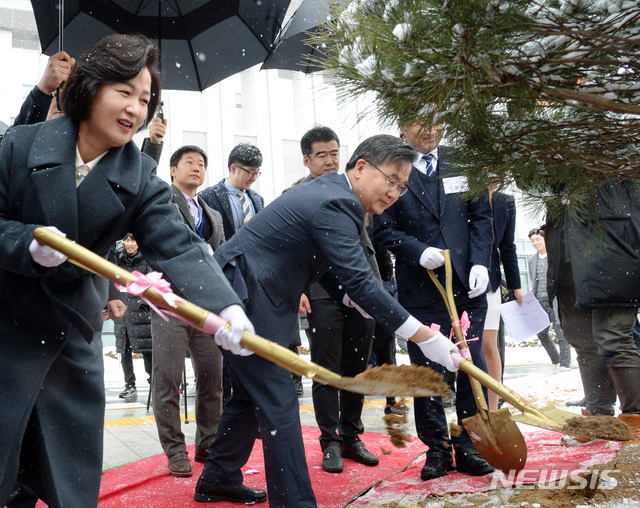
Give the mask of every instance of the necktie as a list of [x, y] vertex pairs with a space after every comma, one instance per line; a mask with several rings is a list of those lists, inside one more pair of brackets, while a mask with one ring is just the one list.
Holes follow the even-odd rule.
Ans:
[[252, 217], [252, 212], [251, 207], [249, 201], [246, 196], [245, 192], [241, 191], [238, 191], [238, 196], [240, 199], [241, 206], [243, 211], [243, 224], [247, 223]]
[[435, 169], [432, 162], [433, 162], [433, 155], [431, 154], [427, 154], [423, 156], [423, 158], [426, 163], [426, 171], [425, 173], [427, 177], [430, 177], [434, 175], [435, 171]]

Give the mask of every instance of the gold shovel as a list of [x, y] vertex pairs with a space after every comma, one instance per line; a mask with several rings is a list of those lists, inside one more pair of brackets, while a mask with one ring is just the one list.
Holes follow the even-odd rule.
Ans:
[[[462, 420], [464, 426], [481, 456], [490, 464], [508, 474], [514, 469], [517, 473], [524, 468], [527, 458], [527, 449], [525, 441], [517, 425], [512, 421], [510, 412], [506, 407], [495, 411], [489, 411], [482, 388], [477, 378], [477, 372], [485, 373], [474, 365], [470, 357], [459, 362], [459, 369], [468, 374], [472, 390], [476, 399], [478, 410], [477, 414]], [[469, 349], [464, 339], [453, 295], [452, 282], [452, 266], [449, 250], [443, 252], [445, 260], [445, 277], [446, 291], [432, 270], [428, 270], [429, 275], [444, 299], [452, 324], [456, 339], [456, 344], [460, 350]]]
[[[552, 405], [537, 410], [532, 404], [512, 390], [496, 380], [474, 365], [471, 359], [462, 359], [457, 367], [469, 375], [472, 386], [478, 405], [478, 415], [462, 420], [480, 454], [492, 465], [508, 473], [509, 469], [521, 470], [526, 460], [526, 448], [522, 435], [514, 422], [522, 423], [558, 432], [567, 433], [564, 427], [566, 420], [586, 417], [559, 409]], [[445, 258], [445, 273], [447, 290], [446, 292], [432, 271], [428, 272], [444, 299], [453, 323], [459, 322], [452, 289], [452, 268], [449, 250], [442, 251]], [[489, 411], [478, 382], [484, 385], [523, 413], [513, 415], [506, 407], [496, 411]], [[458, 325], [454, 329], [458, 343], [463, 339], [461, 330]], [[604, 435], [599, 435], [603, 440], [608, 438]], [[461, 348], [468, 347], [463, 342]]]
[[[314, 363], [306, 361], [290, 350], [257, 335], [245, 331], [240, 344], [262, 357], [298, 375], [303, 375], [320, 383], [357, 393], [381, 396], [438, 396], [448, 391], [448, 387], [441, 382], [441, 390], [431, 382], [430, 387], [418, 386], [414, 382], [410, 385], [392, 377], [388, 379], [365, 379], [344, 377]], [[136, 281], [137, 277], [85, 248], [47, 229], [41, 227], [34, 230], [33, 235], [38, 242], [49, 246], [66, 255], [70, 263], [122, 285]], [[214, 335], [220, 326], [226, 326], [227, 322], [218, 316], [200, 307], [185, 300], [177, 301], [177, 308], [170, 308], [162, 296], [151, 287], [142, 293], [145, 298], [162, 307], [177, 313], [198, 327]]]

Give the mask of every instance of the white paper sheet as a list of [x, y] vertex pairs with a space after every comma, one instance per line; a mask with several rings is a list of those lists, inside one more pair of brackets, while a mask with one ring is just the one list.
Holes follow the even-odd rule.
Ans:
[[509, 336], [517, 342], [522, 342], [542, 331], [550, 325], [549, 317], [536, 298], [534, 294], [530, 291], [523, 296], [521, 307], [517, 301], [513, 301], [501, 304], [500, 309], [501, 314], [508, 331]]

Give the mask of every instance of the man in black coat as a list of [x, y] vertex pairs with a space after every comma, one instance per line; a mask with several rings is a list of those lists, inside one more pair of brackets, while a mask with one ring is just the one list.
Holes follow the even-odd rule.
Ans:
[[[469, 188], [466, 179], [456, 174], [456, 169], [449, 164], [447, 148], [438, 146], [444, 134], [442, 125], [424, 130], [420, 124], [403, 128], [404, 137], [418, 150], [407, 185], [409, 192], [374, 220], [374, 236], [377, 243], [395, 254], [399, 302], [423, 323], [439, 325], [444, 334], [449, 334], [451, 327], [450, 317], [442, 297], [426, 271], [434, 270], [444, 284], [444, 258], [440, 251], [450, 249], [453, 270], [453, 288], [456, 306], [460, 317], [466, 310], [470, 321], [467, 338], [480, 338], [468, 343], [475, 366], [487, 371], [481, 341], [487, 304], [484, 294], [489, 281], [488, 272], [493, 240], [492, 214], [487, 195], [473, 201], [467, 201], [460, 196]], [[421, 479], [427, 480], [446, 475], [448, 471], [453, 470], [452, 444], [458, 472], [466, 472], [474, 476], [491, 473], [493, 469], [477, 452], [465, 429], [460, 436], [450, 438], [441, 397], [419, 397], [414, 400], [415, 419], [418, 436], [429, 448], [426, 463], [421, 473]], [[462, 419], [476, 414], [477, 407], [467, 374], [458, 372], [456, 406], [458, 424], [462, 425]], [[409, 342], [408, 346], [411, 363], [442, 370], [440, 366], [431, 362], [415, 344]]]
[[[301, 311], [306, 311], [309, 324], [308, 335], [309, 339], [311, 360], [319, 365], [343, 376], [355, 377], [367, 368], [373, 342], [374, 320], [363, 316], [358, 310], [332, 298], [317, 282], [310, 285], [301, 300]], [[380, 460], [365, 447], [359, 436], [365, 432], [361, 418], [365, 396], [313, 381], [312, 389], [313, 403], [317, 423], [321, 433], [319, 439], [323, 453], [322, 464], [324, 472], [339, 473], [343, 471], [343, 456], [369, 466], [376, 466]], [[304, 133], [300, 143], [304, 165], [309, 169], [309, 175], [295, 183], [292, 187], [312, 181], [320, 176], [338, 171], [340, 164], [340, 144], [337, 134], [327, 126], [316, 126]], [[372, 272], [382, 286], [382, 282], [373, 247], [366, 228], [362, 228], [360, 243]]]
[[638, 184], [631, 181], [602, 183], [597, 190], [592, 208], [578, 216], [567, 216], [563, 220], [548, 216], [546, 234], [548, 253], [548, 293], [550, 301], [557, 295], [560, 318], [566, 340], [575, 348], [586, 400], [586, 409], [592, 414], [614, 415], [617, 396], [620, 400], [621, 411], [625, 414], [640, 414], [640, 352], [635, 345], [632, 332], [640, 302], [640, 206]]
[[[447, 338], [423, 325], [414, 318], [380, 287], [366, 261], [360, 242], [365, 212], [380, 213], [403, 193], [415, 152], [411, 146], [395, 137], [382, 135], [366, 139], [356, 150], [348, 164], [344, 176], [333, 173], [291, 189], [278, 198], [250, 221], [216, 252], [215, 256], [239, 294], [246, 302], [248, 315], [256, 325], [256, 333], [283, 346], [288, 346], [297, 318], [300, 296], [308, 284], [322, 278], [323, 283], [340, 302], [345, 295], [389, 330], [417, 342], [427, 355], [455, 370], [450, 353], [455, 347]], [[250, 456], [259, 425], [262, 437], [269, 502], [272, 508], [316, 508], [316, 503], [308, 473], [300, 424], [298, 402], [291, 377], [287, 371], [256, 355], [245, 357], [223, 352], [230, 365], [233, 395], [224, 408], [220, 426], [196, 489], [196, 501], [212, 501], [221, 499], [213, 494], [219, 485], [242, 485], [242, 468]], [[239, 496], [235, 499], [263, 501], [267, 498]]]

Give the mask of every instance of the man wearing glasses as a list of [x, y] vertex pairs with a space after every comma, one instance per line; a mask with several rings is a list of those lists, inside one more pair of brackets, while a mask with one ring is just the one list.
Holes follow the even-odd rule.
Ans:
[[[256, 334], [287, 347], [296, 323], [300, 296], [309, 283], [319, 280], [335, 300], [350, 299], [372, 316], [387, 330], [416, 342], [426, 356], [456, 371], [449, 351], [456, 349], [447, 338], [423, 325], [398, 304], [379, 284], [371, 272], [360, 243], [365, 213], [379, 214], [394, 203], [402, 193], [416, 152], [409, 144], [393, 136], [378, 135], [361, 143], [347, 164], [345, 174], [330, 173], [284, 193], [242, 228], [213, 255], [246, 304], [247, 315], [255, 325]], [[312, 508], [317, 506], [309, 477], [300, 422], [298, 400], [289, 372], [257, 355], [242, 356], [238, 341], [222, 342], [223, 353], [230, 366], [233, 395], [225, 405], [218, 432], [196, 488], [195, 500], [203, 502], [226, 500], [249, 503], [266, 501], [265, 492], [242, 485], [242, 469], [251, 454], [259, 426], [261, 431], [269, 502], [270, 506]]]
[[246, 223], [261, 210], [264, 208], [264, 200], [259, 194], [250, 188], [261, 174], [260, 170], [263, 160], [262, 154], [256, 146], [246, 143], [242, 143], [235, 146], [230, 153], [228, 158], [229, 176], [215, 185], [201, 191], [199, 195], [208, 205], [222, 215], [225, 237], [228, 240]]
[[[468, 343], [473, 361], [480, 369], [487, 371], [482, 348], [482, 336], [488, 301], [484, 296], [489, 279], [488, 270], [493, 242], [492, 214], [488, 197], [467, 202], [462, 196], [469, 186], [465, 178], [458, 175], [450, 163], [446, 147], [438, 147], [445, 131], [441, 125], [425, 128], [418, 124], [410, 126], [401, 126], [405, 139], [415, 147], [418, 153], [413, 162], [413, 169], [407, 183], [407, 194], [374, 219], [374, 236], [377, 243], [395, 254], [399, 303], [426, 325], [437, 324], [446, 336], [451, 332], [451, 321], [443, 299], [430, 278], [427, 270], [434, 270], [444, 286], [444, 259], [441, 250], [450, 249], [453, 268], [453, 289], [457, 308], [460, 316], [466, 311], [470, 321], [467, 338], [476, 339]], [[494, 470], [478, 453], [465, 429], [460, 436], [450, 438], [441, 396], [414, 400], [415, 421], [418, 437], [429, 447], [426, 463], [421, 473], [421, 479], [428, 480], [443, 476], [454, 469], [451, 451], [455, 450], [456, 470], [478, 477]], [[458, 371], [456, 408], [459, 425], [462, 419], [476, 414], [477, 408], [467, 374]], [[416, 344], [408, 343], [410, 362], [442, 371], [442, 367], [430, 361]]]

